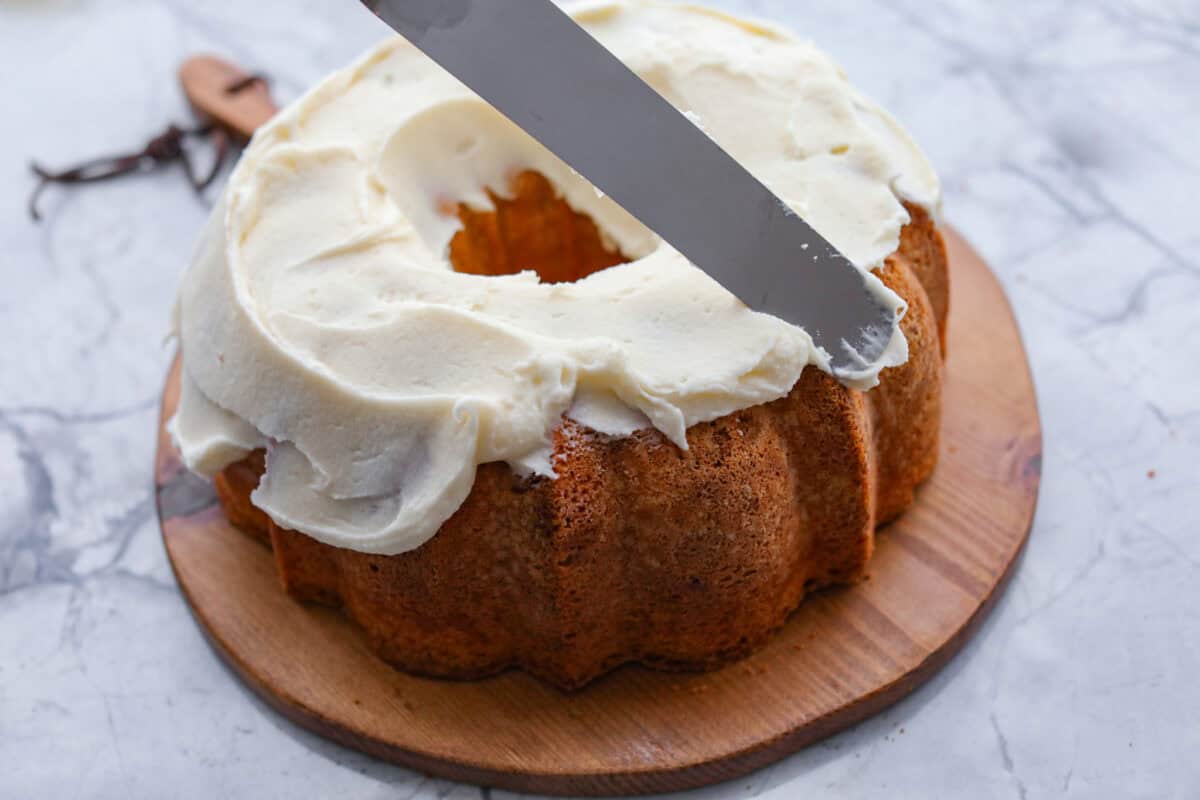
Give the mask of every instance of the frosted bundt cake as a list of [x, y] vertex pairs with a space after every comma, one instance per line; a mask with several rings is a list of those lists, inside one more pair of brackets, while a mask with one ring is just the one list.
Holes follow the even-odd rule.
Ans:
[[712, 668], [759, 647], [812, 589], [862, 578], [878, 525], [901, 513], [936, 461], [947, 293], [946, 257], [935, 223], [940, 187], [927, 161], [895, 121], [854, 89], [827, 56], [784, 33], [696, 8], [646, 2], [575, 5], [576, 19], [776, 192], [867, 273], [880, 297], [907, 308], [883, 370], [867, 370], [843, 385], [829, 375], [827, 356], [802, 329], [752, 311], [407, 43], [394, 38], [326, 80], [258, 132], [231, 179], [180, 290], [176, 323], [183, 359], [181, 403], [169, 428], [188, 468], [214, 479], [227, 517], [272, 547], [283, 586], [297, 598], [341, 606], [380, 656], [404, 670], [470, 679], [517, 666], [561, 687], [576, 687], [628, 660], [668, 669]]

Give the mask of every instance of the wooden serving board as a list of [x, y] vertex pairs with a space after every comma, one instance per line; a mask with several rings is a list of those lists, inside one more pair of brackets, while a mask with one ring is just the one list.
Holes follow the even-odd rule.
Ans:
[[[949, 234], [952, 295], [941, 461], [934, 477], [920, 490], [915, 507], [881, 532], [868, 582], [819, 593], [807, 600], [767, 648], [713, 674], [665, 674], [630, 665], [576, 693], [565, 694], [516, 671], [473, 683], [412, 677], [386, 666], [367, 650], [356, 629], [337, 612], [292, 601], [280, 588], [270, 550], [226, 524], [208, 484], [185, 473], [167, 436], [160, 431], [156, 475], [162, 535], [180, 586], [213, 646], [239, 676], [279, 712], [312, 731], [372, 755], [440, 776], [521, 791], [580, 794], [622, 794], [685, 789], [736, 777], [871, 716], [908, 694], [945, 664], [977, 628], [1006, 583], [1030, 530], [1040, 480], [1041, 436], [1033, 384], [1018, 331], [1004, 294], [988, 267], [957, 235]], [[170, 418], [178, 398], [178, 362], [163, 391], [162, 419]]]

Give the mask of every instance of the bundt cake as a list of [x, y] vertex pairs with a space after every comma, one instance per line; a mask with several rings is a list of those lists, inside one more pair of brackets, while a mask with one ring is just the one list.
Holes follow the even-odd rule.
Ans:
[[861, 579], [879, 526], [902, 512], [936, 463], [948, 286], [946, 255], [935, 221], [940, 197], [936, 175], [896, 121], [852, 88], [827, 56], [783, 32], [693, 7], [632, 0], [578, 5], [576, 19], [804, 216], [874, 281], [880, 297], [907, 307], [884, 366], [843, 384], [829, 375], [828, 358], [803, 330], [748, 308], [412, 47], [394, 38], [319, 85], [258, 132], [231, 179], [181, 287], [175, 322], [183, 358], [181, 403], [169, 429], [188, 468], [213, 478], [227, 518], [272, 548], [284, 588], [295, 597], [341, 607], [382, 659], [406, 670], [440, 677], [479, 678], [516, 666], [562, 688], [576, 688], [625, 661], [666, 669], [708, 669], [760, 646], [812, 589]]

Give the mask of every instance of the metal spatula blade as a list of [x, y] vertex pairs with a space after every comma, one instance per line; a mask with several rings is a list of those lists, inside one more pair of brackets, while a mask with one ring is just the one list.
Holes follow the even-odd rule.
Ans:
[[834, 374], [845, 379], [869, 371], [880, 359], [898, 324], [898, 309], [881, 304], [860, 271], [749, 172], [549, 0], [362, 0], [374, 13], [687, 257], [750, 307], [803, 327], [830, 356]]

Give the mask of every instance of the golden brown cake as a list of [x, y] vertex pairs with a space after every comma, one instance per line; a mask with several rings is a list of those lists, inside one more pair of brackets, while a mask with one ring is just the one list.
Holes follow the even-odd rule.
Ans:
[[[484, 464], [465, 503], [426, 544], [406, 554], [378, 556], [337, 548], [275, 525], [249, 501], [263, 469], [261, 451], [225, 469], [215, 480], [227, 518], [272, 546], [283, 587], [297, 598], [339, 607], [362, 628], [373, 650], [398, 668], [435, 676], [475, 679], [516, 666], [562, 688], [577, 688], [619, 664], [632, 660], [662, 669], [689, 670], [717, 667], [760, 647], [812, 589], [859, 580], [865, 573], [878, 526], [901, 514], [936, 463], [948, 275], [942, 238], [925, 213], [912, 206], [899, 248], [879, 274], [910, 306], [902, 324], [911, 351], [907, 364], [882, 372], [880, 386], [866, 393], [847, 388], [814, 367], [808, 367], [788, 397], [689, 428], [686, 454], [654, 430], [623, 438], [606, 437], [567, 420], [554, 436], [555, 480], [517, 477], [505, 464]], [[590, 223], [577, 217], [535, 174], [523, 174], [511, 200], [497, 198], [496, 214], [463, 211], [465, 228], [452, 245], [458, 270], [499, 275], [507, 264], [535, 265], [546, 280], [572, 280], [614, 263]], [[797, 479], [820, 474], [816, 485]]]
[[773, 189], [851, 259], [882, 302], [908, 306], [883, 364], [838, 382], [806, 331], [747, 307], [520, 131], [406, 45], [390, 41], [327, 80], [259, 132], [234, 174], [181, 289], [176, 323], [183, 351], [182, 403], [169, 428], [189, 468], [213, 477], [227, 519], [272, 547], [284, 589], [300, 599], [340, 607], [382, 658], [402, 669], [434, 676], [477, 679], [514, 666], [569, 690], [631, 660], [662, 669], [711, 669], [758, 648], [813, 589], [862, 579], [880, 526], [903, 511], [936, 462], [948, 293], [946, 252], [934, 221], [941, 193], [933, 170], [896, 121], [856, 91], [827, 56], [784, 33], [695, 8], [634, 0], [580, 6], [580, 22]]

